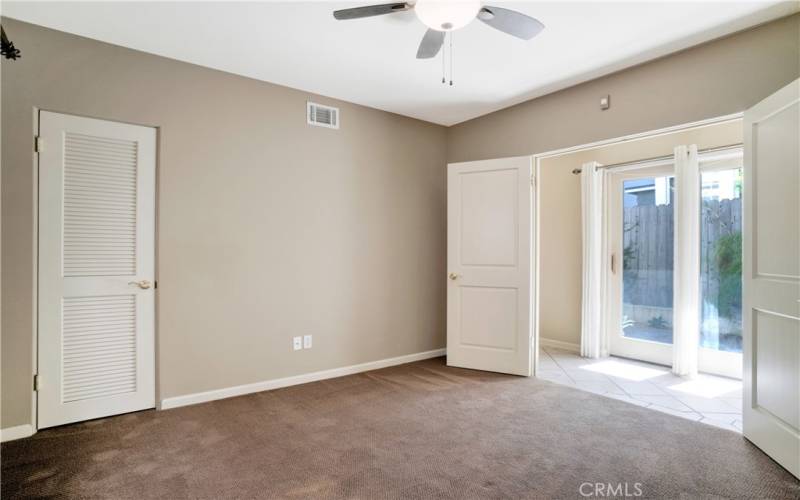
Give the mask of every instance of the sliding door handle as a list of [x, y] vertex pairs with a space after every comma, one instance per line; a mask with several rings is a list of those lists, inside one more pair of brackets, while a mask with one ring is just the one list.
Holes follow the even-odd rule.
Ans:
[[611, 256], [610, 265], [612, 274], [616, 274], [616, 253], [612, 253]]

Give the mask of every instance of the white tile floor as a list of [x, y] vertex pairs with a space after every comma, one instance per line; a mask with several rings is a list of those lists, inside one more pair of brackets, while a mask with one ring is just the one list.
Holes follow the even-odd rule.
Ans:
[[585, 359], [575, 353], [551, 348], [544, 348], [540, 351], [538, 377], [546, 380], [614, 398], [644, 407], [712, 425], [736, 432], [741, 432], [742, 390], [741, 381], [702, 373], [695, 379], [689, 380], [673, 375], [667, 367], [615, 357], [596, 360]]

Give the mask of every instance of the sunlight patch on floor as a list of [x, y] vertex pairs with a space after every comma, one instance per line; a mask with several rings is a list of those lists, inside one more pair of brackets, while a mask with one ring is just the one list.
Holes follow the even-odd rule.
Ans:
[[667, 367], [621, 358], [605, 358], [594, 360], [583, 358], [576, 353], [552, 348], [540, 349], [537, 377], [547, 381], [576, 388], [654, 410], [738, 433], [742, 432], [742, 381], [700, 373], [694, 380], [675, 376]]
[[635, 381], [644, 381], [650, 379], [669, 373], [666, 369], [662, 370], [648, 367], [624, 363], [613, 360], [608, 360], [585, 365], [578, 367], [582, 370], [585, 370], [609, 376]]
[[689, 395], [707, 398], [714, 398], [730, 394], [734, 394], [738, 395], [742, 389], [742, 385], [740, 381], [718, 378], [704, 378], [706, 377], [695, 380], [688, 380], [678, 384], [667, 386], [672, 390], [681, 392]]

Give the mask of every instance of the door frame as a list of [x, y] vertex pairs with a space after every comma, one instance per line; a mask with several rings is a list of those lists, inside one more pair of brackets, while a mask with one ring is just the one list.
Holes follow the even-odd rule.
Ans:
[[[32, 150], [33, 191], [32, 195], [33, 207], [33, 255], [32, 294], [33, 298], [31, 344], [32, 361], [31, 386], [31, 436], [38, 431], [38, 392], [34, 387], [33, 382], [38, 375], [39, 347], [39, 324], [38, 320], [39, 290], [39, 209], [40, 205], [39, 188], [39, 154], [36, 147], [36, 141], [39, 135], [40, 127], [40, 112], [49, 112], [153, 128], [156, 132], [155, 149], [154, 193], [154, 287], [156, 291], [159, 277], [159, 216], [160, 194], [159, 184], [160, 172], [160, 159], [161, 127], [157, 125], [135, 122], [106, 117], [95, 116], [48, 108], [33, 106], [32, 111], [32, 136], [34, 143]], [[155, 292], [154, 303], [154, 376], [156, 408], [160, 410], [159, 347], [159, 294]]]
[[[539, 206], [540, 194], [540, 185], [539, 181], [542, 163], [546, 159], [611, 145], [653, 138], [677, 132], [686, 131], [736, 121], [741, 121], [744, 115], [743, 111], [692, 122], [631, 134], [533, 154], [534, 170], [533, 192], [534, 202], [532, 241], [533, 264], [532, 269], [535, 274], [532, 286], [532, 295], [537, 298], [536, 303], [532, 304], [535, 319], [532, 329], [533, 338], [531, 344], [535, 351], [532, 355], [533, 365], [533, 376], [537, 376], [539, 347], [540, 347], [538, 297], [540, 297], [539, 289], [540, 265], [541, 265], [539, 248], [540, 236], [539, 232], [541, 211]], [[604, 357], [608, 355], [607, 348], [601, 353]], [[574, 347], [580, 352], [580, 344]], [[603, 335], [607, 338], [606, 331]]]

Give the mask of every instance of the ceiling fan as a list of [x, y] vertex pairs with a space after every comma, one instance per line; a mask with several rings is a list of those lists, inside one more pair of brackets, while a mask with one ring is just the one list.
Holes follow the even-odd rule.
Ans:
[[395, 13], [413, 9], [418, 19], [429, 28], [423, 37], [417, 52], [417, 59], [428, 59], [436, 56], [444, 43], [446, 34], [465, 26], [476, 18], [493, 28], [521, 39], [530, 40], [544, 29], [544, 25], [536, 19], [521, 13], [500, 7], [482, 6], [480, 0], [416, 0], [412, 1], [357, 7], [333, 11], [336, 20], [347, 20]]

